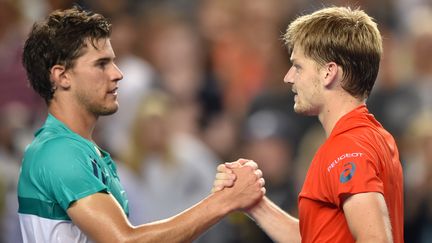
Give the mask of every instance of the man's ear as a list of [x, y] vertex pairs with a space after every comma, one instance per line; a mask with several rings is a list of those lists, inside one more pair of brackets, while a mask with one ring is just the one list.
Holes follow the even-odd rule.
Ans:
[[50, 78], [53, 83], [53, 89], [61, 88], [64, 89], [68, 89], [70, 86], [70, 80], [66, 71], [66, 68], [62, 65], [55, 65], [51, 68], [50, 77]]
[[327, 87], [334, 85], [335, 85], [341, 74], [340, 72], [342, 71], [339, 67], [335, 62], [330, 62], [326, 64], [325, 64], [321, 72], [323, 83], [324, 86]]

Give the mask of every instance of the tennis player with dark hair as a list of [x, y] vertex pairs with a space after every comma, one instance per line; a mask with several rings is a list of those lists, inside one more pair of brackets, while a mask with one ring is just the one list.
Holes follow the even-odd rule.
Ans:
[[[325, 131], [327, 138], [315, 155], [311, 163], [303, 186], [299, 195], [299, 220], [284, 212], [267, 198], [249, 210], [249, 214], [268, 235], [277, 242], [394, 242], [403, 243], [403, 175], [397, 146], [393, 138], [369, 112], [366, 106], [366, 100], [370, 93], [377, 77], [382, 51], [382, 39], [376, 23], [363, 10], [341, 7], [328, 7], [298, 18], [289, 25], [284, 38], [291, 53], [292, 66], [283, 80], [292, 86], [295, 97], [294, 110], [299, 114], [317, 116]], [[241, 163], [220, 165], [214, 191], [235, 185], [235, 181], [231, 180], [231, 169], [239, 167]]]
[[117, 93], [118, 85], [123, 76], [114, 61], [115, 55], [110, 43], [110, 24], [102, 15], [73, 8], [66, 10], [53, 12], [45, 19], [34, 25], [25, 44], [23, 56], [23, 62], [32, 88], [43, 97], [47, 104], [49, 113], [45, 123], [35, 134], [35, 138], [25, 151], [18, 187], [19, 217], [24, 242], [116, 242], [190, 242], [227, 214], [235, 210], [248, 208], [262, 198], [265, 191], [261, 172], [253, 162], [245, 162], [249, 166], [235, 170], [237, 177], [236, 185], [228, 190], [213, 193], [186, 211], [168, 219], [148, 224], [133, 226], [128, 222], [128, 201], [117, 174], [115, 164], [108, 153], [97, 146], [92, 139], [92, 133], [99, 116], [112, 114], [118, 110]]

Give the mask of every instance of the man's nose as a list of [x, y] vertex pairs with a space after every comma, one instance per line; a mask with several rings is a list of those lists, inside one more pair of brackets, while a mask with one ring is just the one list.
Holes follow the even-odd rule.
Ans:
[[293, 80], [294, 76], [293, 77], [294, 69], [295, 68], [291, 67], [286, 74], [284, 78], [284, 82], [287, 83], [293, 84]]
[[113, 64], [114, 68], [113, 75], [114, 75], [113, 80], [118, 81], [122, 79], [123, 79], [123, 74], [116, 64]]

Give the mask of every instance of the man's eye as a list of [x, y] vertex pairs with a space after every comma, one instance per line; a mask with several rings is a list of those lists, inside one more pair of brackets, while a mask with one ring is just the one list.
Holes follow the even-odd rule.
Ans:
[[100, 62], [96, 65], [101, 68], [105, 68], [107, 64], [106, 62]]

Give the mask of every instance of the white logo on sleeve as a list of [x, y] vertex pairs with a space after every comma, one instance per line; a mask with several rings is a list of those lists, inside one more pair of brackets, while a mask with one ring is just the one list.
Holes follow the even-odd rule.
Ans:
[[339, 156], [329, 164], [328, 168], [327, 169], [329, 173], [336, 165], [337, 165], [342, 161], [345, 159], [350, 158], [362, 157], [363, 155], [363, 153], [359, 152], [356, 152], [352, 153], [346, 153]]

